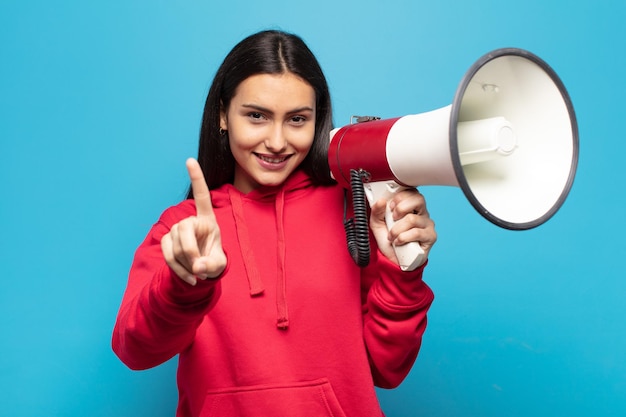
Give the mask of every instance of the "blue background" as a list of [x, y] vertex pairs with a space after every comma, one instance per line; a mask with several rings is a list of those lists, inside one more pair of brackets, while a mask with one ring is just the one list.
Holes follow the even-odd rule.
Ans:
[[485, 52], [510, 45], [530, 50], [548, 62], [563, 80], [575, 106], [580, 132], [580, 164], [571, 195], [557, 215], [540, 228], [522, 232], [503, 231], [477, 215], [457, 187], [422, 187], [439, 233], [426, 278], [436, 294], [421, 354], [407, 380], [397, 390], [378, 392], [387, 416], [626, 416], [626, 289], [624, 267], [624, 163], [626, 156], [623, 95], [626, 90], [626, 5], [624, 1], [422, 1], [418, 0], [306, 1], [69, 1], [3, 0], [0, 6], [0, 254], [3, 273], [0, 294], [0, 414], [8, 416], [173, 416], [176, 400], [175, 361], [141, 373], [127, 370], [111, 352], [110, 337], [133, 253], [162, 210], [183, 198], [187, 184], [184, 159], [195, 154], [203, 102], [214, 72], [228, 50], [243, 37], [260, 29], [279, 28], [300, 34], [317, 55], [327, 75], [334, 100], [336, 125], [347, 124], [352, 114], [374, 114], [389, 117], [427, 111], [449, 104], [465, 71]]

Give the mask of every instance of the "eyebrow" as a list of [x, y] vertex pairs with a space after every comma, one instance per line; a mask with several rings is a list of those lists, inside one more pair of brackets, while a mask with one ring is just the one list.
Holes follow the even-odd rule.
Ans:
[[[262, 106], [250, 103], [248, 104], [243, 103], [241, 107], [257, 110], [266, 113], [270, 114], [274, 114], [275, 113], [271, 110]], [[306, 111], [311, 111], [313, 113], [314, 109], [308, 106], [301, 106], [303, 107], [296, 108], [288, 111], [287, 114], [291, 114], [298, 113]]]

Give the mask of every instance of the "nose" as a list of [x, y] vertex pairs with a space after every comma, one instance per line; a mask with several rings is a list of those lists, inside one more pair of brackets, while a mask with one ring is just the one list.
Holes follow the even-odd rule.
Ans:
[[283, 127], [281, 124], [274, 124], [268, 134], [265, 141], [265, 145], [268, 150], [273, 153], [280, 153], [284, 151], [287, 147], [287, 141]]

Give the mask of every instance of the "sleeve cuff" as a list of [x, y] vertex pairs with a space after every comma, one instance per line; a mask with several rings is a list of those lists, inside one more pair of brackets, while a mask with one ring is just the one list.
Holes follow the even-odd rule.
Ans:
[[159, 288], [159, 292], [166, 301], [181, 308], [188, 308], [193, 309], [206, 307], [212, 299], [211, 294], [228, 268], [228, 264], [222, 274], [216, 278], [203, 280], [199, 278], [195, 286], [191, 285], [179, 278], [169, 266], [165, 264], [159, 274], [158, 284]]
[[377, 260], [380, 273], [380, 278], [372, 288], [374, 296], [390, 308], [402, 310], [411, 309], [422, 305], [426, 302], [431, 303], [433, 297], [432, 292], [423, 280], [423, 272], [429, 260], [413, 271], [402, 271], [399, 266], [389, 260], [380, 253]]

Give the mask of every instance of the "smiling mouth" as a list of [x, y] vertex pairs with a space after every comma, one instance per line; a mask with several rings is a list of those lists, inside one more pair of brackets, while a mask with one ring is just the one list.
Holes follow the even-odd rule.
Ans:
[[281, 156], [272, 156], [257, 154], [255, 154], [258, 158], [265, 162], [273, 164], [280, 164], [284, 162], [291, 157], [291, 155]]

